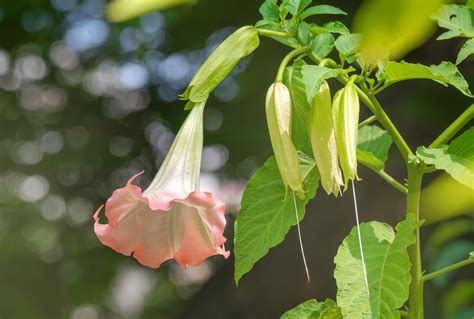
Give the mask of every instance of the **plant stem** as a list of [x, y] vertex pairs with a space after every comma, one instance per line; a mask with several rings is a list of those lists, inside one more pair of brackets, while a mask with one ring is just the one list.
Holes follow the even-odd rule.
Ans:
[[294, 58], [308, 51], [310, 49], [306, 47], [302, 47], [294, 50], [288, 53], [283, 59], [279, 66], [276, 78], [276, 82], [282, 82], [283, 78], [284, 71], [289, 62]]
[[470, 121], [474, 118], [474, 104], [472, 104], [450, 125], [440, 135], [431, 143], [430, 148], [434, 148], [442, 144], [445, 144], [451, 140], [454, 135]]
[[367, 167], [371, 169], [378, 175], [396, 189], [403, 193], [404, 195], [408, 194], [408, 190], [407, 187], [406, 187], [397, 181], [391, 176], [386, 172], [384, 170], [380, 170], [374, 169], [368, 166]]
[[[380, 104], [364, 83], [361, 83], [361, 87], [354, 85], [361, 100], [374, 114], [382, 126], [386, 129], [393, 139], [396, 145], [400, 151], [405, 161], [407, 163], [409, 155], [413, 155], [413, 153], [406, 142], [401, 135], [398, 130], [385, 112]], [[307, 55], [316, 63], [318, 64], [322, 61], [311, 51]], [[348, 77], [341, 74], [341, 75], [336, 78], [344, 85], [349, 81]], [[332, 62], [328, 60], [327, 65], [337, 67], [337, 63], [333, 61]]]
[[292, 35], [288, 33], [275, 31], [266, 29], [257, 29], [259, 35], [260, 35], [268, 37], [274, 37], [289, 38], [293, 37]]
[[468, 265], [474, 263], [474, 258], [468, 258], [464, 260], [446, 267], [439, 270], [423, 276], [423, 281], [425, 282], [449, 272]]
[[[409, 309], [409, 319], [423, 319], [423, 278], [421, 261], [420, 238], [420, 232], [418, 226], [415, 231], [416, 241], [415, 245], [408, 247], [408, 251], [411, 263], [412, 263], [411, 272], [412, 280], [410, 286]], [[411, 161], [407, 163], [408, 173], [408, 183], [407, 206], [407, 213], [415, 213], [417, 224], [419, 221], [419, 214], [420, 192], [423, 173], [420, 169], [415, 161]]]
[[399, 310], [400, 315], [403, 317], [408, 317], [409, 313], [408, 315], [408, 312], [401, 310]]
[[358, 127], [359, 129], [376, 121], [377, 119], [378, 118], [374, 115], [372, 116], [371, 116], [365, 120], [358, 124], [360, 125]]

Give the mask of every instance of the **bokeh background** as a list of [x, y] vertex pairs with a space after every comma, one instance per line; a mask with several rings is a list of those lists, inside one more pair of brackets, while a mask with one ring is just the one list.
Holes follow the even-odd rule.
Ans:
[[[285, 242], [272, 250], [236, 287], [233, 281], [233, 259], [212, 258], [199, 267], [184, 269], [169, 261], [158, 270], [150, 269], [101, 245], [94, 236], [92, 213], [135, 172], [147, 170], [137, 183], [145, 187], [160, 165], [186, 113], [178, 98], [199, 66], [218, 44], [237, 27], [259, 21], [259, 0], [200, 0], [193, 6], [188, 5], [149, 14], [120, 24], [110, 24], [104, 17], [105, 0], [20, 0], [0, 2], [0, 318], [61, 318], [84, 319], [115, 318], [276, 318], [286, 310], [310, 298], [334, 298], [336, 289], [332, 274], [337, 247], [355, 224], [350, 195], [336, 200], [320, 192], [309, 206], [302, 229], [312, 281], [307, 284], [294, 228]], [[232, 248], [233, 225], [243, 187], [252, 174], [271, 153], [264, 115], [264, 98], [280, 60], [289, 49], [263, 37], [261, 45], [252, 56], [241, 61], [229, 77], [219, 85], [208, 102], [205, 113], [205, 144], [202, 169], [202, 189], [216, 192], [227, 204], [227, 247]], [[381, 95], [382, 104], [412, 146], [427, 144], [472, 102], [454, 90], [425, 80], [392, 86]], [[462, 208], [459, 216], [440, 223], [432, 223], [423, 228], [425, 267], [432, 270], [462, 259], [473, 249], [473, 206]], [[474, 279], [472, 268], [460, 270], [426, 285], [427, 318], [473, 318]], [[405, 215], [403, 197], [362, 167], [359, 174], [364, 180], [356, 185], [362, 220], [383, 220], [393, 225]], [[406, 57], [407, 61], [433, 64], [445, 60], [454, 61], [461, 44], [459, 40], [437, 41], [433, 39]], [[405, 168], [393, 148], [387, 170], [402, 180]], [[360, 1], [331, 1], [350, 14], [339, 19], [348, 24]], [[468, 61], [459, 66], [472, 88], [474, 81], [474, 63]], [[428, 176], [426, 186], [437, 176]]]

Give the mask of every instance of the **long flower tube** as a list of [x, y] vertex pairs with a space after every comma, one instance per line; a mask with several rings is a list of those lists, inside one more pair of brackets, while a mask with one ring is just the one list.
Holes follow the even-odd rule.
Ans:
[[98, 238], [103, 244], [124, 255], [132, 256], [145, 266], [157, 268], [165, 261], [173, 258], [183, 266], [197, 266], [205, 259], [214, 255], [223, 255], [226, 259], [231, 253], [223, 248], [226, 240], [223, 234], [226, 222], [225, 217], [225, 204], [210, 193], [199, 191], [199, 179], [203, 140], [203, 113], [205, 101], [196, 105], [190, 112], [178, 133], [167, 156], [155, 177], [147, 189], [142, 192], [141, 188], [131, 183], [141, 172], [131, 177], [123, 188], [115, 190], [105, 205], [105, 214], [109, 224], [100, 224], [99, 217], [102, 206], [94, 214], [95, 223], [94, 230]]

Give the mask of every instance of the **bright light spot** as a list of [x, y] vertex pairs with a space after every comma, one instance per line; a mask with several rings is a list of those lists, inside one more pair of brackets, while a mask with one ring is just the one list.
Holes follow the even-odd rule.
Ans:
[[42, 216], [47, 220], [53, 221], [58, 220], [63, 217], [66, 213], [66, 204], [64, 200], [61, 196], [55, 195], [48, 195], [40, 204], [40, 211]]
[[239, 91], [239, 87], [235, 80], [229, 77], [218, 85], [214, 91], [213, 94], [220, 100], [224, 102], [229, 102], [235, 99], [238, 95]]
[[17, 196], [23, 201], [32, 203], [40, 200], [48, 194], [49, 188], [49, 184], [47, 180], [42, 176], [37, 175], [33, 175], [25, 178], [21, 181], [16, 190]]
[[80, 197], [77, 197], [68, 202], [68, 214], [73, 225], [81, 225], [91, 221], [91, 219], [93, 212], [93, 207], [92, 203], [87, 200]]
[[79, 51], [84, 51], [90, 49], [95, 48], [103, 44], [107, 39], [109, 35], [109, 28], [108, 24], [101, 20], [93, 19], [84, 20], [74, 23], [71, 28], [66, 31], [65, 37], [65, 41], [68, 46], [73, 49]]
[[135, 266], [121, 269], [115, 278], [112, 286], [110, 290], [110, 298], [111, 308], [126, 318], [139, 318], [143, 310], [146, 299], [146, 297], [156, 283], [156, 277], [153, 271], [142, 267]]
[[15, 63], [15, 74], [18, 78], [26, 80], [39, 80], [45, 77], [48, 71], [46, 64], [42, 58], [36, 55], [28, 54], [18, 58]]
[[73, 9], [77, 4], [77, 0], [51, 0], [53, 6], [56, 10], [61, 11], [67, 11]]
[[48, 12], [42, 9], [31, 9], [26, 11], [22, 14], [21, 21], [23, 27], [26, 31], [31, 32], [36, 32], [41, 30], [49, 26], [52, 22], [52, 18]]
[[60, 68], [66, 70], [71, 70], [77, 67], [79, 63], [79, 55], [68, 47], [60, 43], [55, 43], [50, 50], [50, 58], [53, 63]]
[[63, 147], [64, 143], [63, 137], [62, 137], [61, 133], [54, 131], [49, 131], [45, 133], [40, 137], [40, 147], [43, 152], [51, 154], [55, 154], [59, 152], [60, 152]]
[[122, 65], [120, 71], [120, 81], [123, 87], [127, 89], [133, 90], [143, 88], [148, 82], [149, 78], [147, 69], [143, 65], [139, 63], [129, 62]]
[[87, 304], [83, 304], [78, 307], [73, 311], [71, 315], [71, 319], [98, 319], [102, 316], [100, 316], [99, 308], [95, 305]]
[[13, 159], [17, 162], [28, 165], [34, 165], [40, 162], [43, 158], [43, 154], [38, 144], [30, 142], [26, 142], [18, 145], [16, 148]]
[[212, 145], [204, 147], [202, 155], [202, 169], [206, 171], [212, 171], [210, 172], [216, 171], [224, 166], [228, 159], [229, 155], [229, 151], [225, 146], [221, 145]]
[[164, 27], [165, 21], [164, 15], [158, 12], [157, 12], [149, 14], [145, 15], [140, 18], [140, 24], [144, 32], [149, 34], [153, 34], [159, 31]]

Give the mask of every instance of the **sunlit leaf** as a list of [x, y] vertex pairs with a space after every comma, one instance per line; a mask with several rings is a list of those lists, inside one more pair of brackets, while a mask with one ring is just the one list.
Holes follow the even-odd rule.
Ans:
[[443, 174], [422, 190], [421, 197], [421, 218], [426, 220], [429, 223], [441, 221], [461, 215], [466, 214], [472, 214], [474, 211], [474, 191], [470, 188], [460, 183], [447, 174]]
[[465, 59], [474, 54], [474, 38], [472, 39], [467, 40], [461, 48], [459, 52], [457, 57], [456, 64], [459, 64], [465, 60]]
[[315, 15], [320, 15], [324, 14], [329, 15], [347, 15], [347, 13], [340, 9], [336, 7], [328, 5], [317, 5], [306, 9], [298, 16], [302, 19], [305, 19], [310, 16]]
[[415, 64], [402, 61], [403, 62], [389, 62], [384, 66], [385, 81], [385, 85], [388, 86], [401, 81], [412, 79], [427, 79], [435, 81], [446, 86], [450, 85], [456, 88], [466, 95], [472, 97], [468, 84], [455, 65], [449, 62], [443, 62], [439, 65], [426, 66], [421, 64]]
[[384, 169], [384, 164], [388, 157], [388, 152], [393, 140], [388, 133], [388, 132], [374, 125], [367, 125], [358, 130], [358, 134], [357, 155], [357, 159], [368, 166], [379, 169]]
[[344, 34], [339, 36], [335, 42], [335, 46], [339, 53], [341, 61], [347, 61], [351, 64], [355, 59], [355, 55], [359, 52], [360, 48], [361, 40], [361, 34]]
[[444, 170], [452, 176], [457, 181], [473, 189], [474, 189], [474, 127], [472, 127], [451, 142], [449, 146], [444, 145], [438, 148], [430, 148], [420, 147], [417, 151], [417, 156], [427, 164], [433, 165], [438, 169]]
[[455, 37], [474, 37], [474, 10], [466, 6], [460, 5], [451, 4], [449, 5], [444, 5], [432, 16], [438, 23], [440, 27], [450, 30], [438, 36], [438, 40], [449, 39]]
[[[235, 224], [234, 252], [235, 258], [235, 272], [234, 277], [237, 284], [242, 276], [251, 270], [255, 263], [268, 253], [269, 249], [281, 243], [292, 225], [296, 225], [296, 218], [292, 194], [285, 194], [285, 189], [281, 180], [280, 174], [273, 155], [265, 163], [252, 177], [246, 187], [241, 202], [241, 209], [237, 216]], [[298, 208], [299, 220], [303, 219], [307, 202], [315, 196], [319, 177], [313, 160], [301, 153], [300, 157], [302, 174], [304, 178], [305, 200], [296, 197], [296, 203]]]
[[434, 31], [435, 24], [430, 20], [430, 16], [437, 11], [443, 1], [441, 0], [412, 0], [408, 1], [386, 0], [365, 0], [357, 12], [354, 19], [354, 31], [363, 34], [361, 50], [365, 59], [371, 62], [386, 58], [397, 59], [419, 46], [429, 39]]
[[194, 4], [198, 0], [150, 0], [146, 1], [136, 0], [114, 0], [106, 6], [106, 15], [109, 21], [116, 22], [120, 22], [135, 18], [148, 13], [155, 11], [163, 10], [171, 8], [176, 6], [188, 4]]
[[400, 318], [397, 309], [403, 306], [409, 295], [409, 285], [411, 280], [410, 269], [411, 265], [407, 251], [408, 247], [416, 242], [414, 231], [417, 226], [414, 214], [408, 214], [407, 219], [399, 223], [396, 228], [396, 234], [390, 225], [378, 222], [361, 223], [360, 227], [369, 286], [370, 299], [366, 288], [363, 271], [357, 231], [356, 226], [344, 240], [337, 253], [335, 260], [336, 268], [334, 274], [338, 286], [337, 303], [341, 309], [344, 318], [358, 319], [373, 318]]
[[305, 89], [307, 97], [308, 103], [312, 103], [311, 102], [314, 96], [318, 91], [323, 81], [332, 78], [339, 76], [339, 72], [337, 69], [333, 69], [325, 67], [312, 65], [306, 65], [302, 67], [303, 81], [306, 89]]
[[319, 302], [314, 299], [311, 299], [284, 313], [281, 317], [281, 319], [342, 319], [342, 315], [340, 309], [333, 300], [327, 299], [323, 302]]

